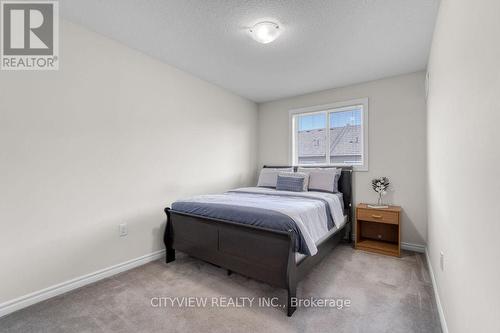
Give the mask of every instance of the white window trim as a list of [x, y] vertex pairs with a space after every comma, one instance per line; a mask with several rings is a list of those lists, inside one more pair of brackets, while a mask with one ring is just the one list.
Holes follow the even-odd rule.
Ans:
[[[294, 151], [296, 145], [294, 143], [296, 130], [294, 120], [294, 116], [298, 114], [311, 113], [317, 113], [327, 111], [330, 109], [336, 109], [354, 106], [357, 105], [363, 105], [362, 125], [363, 131], [363, 140], [362, 144], [363, 150], [363, 165], [353, 166], [353, 171], [368, 171], [369, 161], [369, 142], [368, 138], [369, 118], [368, 116], [369, 112], [368, 98], [360, 98], [351, 100], [326, 104], [289, 110], [289, 146], [288, 159], [291, 165], [296, 165], [301, 166], [296, 159], [297, 152]], [[313, 164], [317, 166], [348, 166], [343, 164], [330, 163], [332, 164]], [[327, 151], [329, 151], [329, 140], [327, 140]], [[329, 115], [327, 112], [327, 124], [329, 124]], [[311, 166], [311, 164], [302, 164], [305, 165]]]

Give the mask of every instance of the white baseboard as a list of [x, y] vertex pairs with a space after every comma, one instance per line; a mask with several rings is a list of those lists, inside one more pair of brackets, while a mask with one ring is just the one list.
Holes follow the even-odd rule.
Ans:
[[37, 303], [59, 295], [103, 279], [131, 269], [161, 258], [165, 256], [165, 250], [161, 250], [115, 265], [111, 266], [89, 274], [75, 278], [65, 282], [37, 291], [20, 297], [0, 304], [0, 317], [4, 316], [13, 312]]
[[428, 253], [427, 247], [426, 249], [425, 247], [425, 252], [428, 268], [432, 283], [436, 302], [440, 321], [442, 330], [443, 333], [449, 333], [444, 313], [440, 299], [434, 274], [433, 270]]
[[401, 249], [421, 253], [425, 253], [425, 245], [409, 243], [405, 242], [401, 242]]

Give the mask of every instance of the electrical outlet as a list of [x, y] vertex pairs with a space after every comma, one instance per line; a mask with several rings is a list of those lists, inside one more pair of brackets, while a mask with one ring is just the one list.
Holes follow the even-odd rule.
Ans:
[[120, 237], [124, 237], [128, 235], [128, 227], [126, 223], [124, 223], [119, 225], [119, 235]]
[[444, 270], [444, 253], [442, 250], [440, 253], [440, 267], [443, 272]]

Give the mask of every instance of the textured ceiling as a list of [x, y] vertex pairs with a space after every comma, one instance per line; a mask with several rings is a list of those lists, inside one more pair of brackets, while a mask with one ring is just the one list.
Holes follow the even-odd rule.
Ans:
[[[439, 0], [305, 0], [301, 1], [187, 0], [61, 0], [60, 4], [63, 17], [159, 59], [167, 63], [257, 102], [267, 101], [421, 70], [426, 67]], [[264, 17], [278, 22], [283, 26], [283, 33], [275, 42], [263, 45], [256, 42], [248, 35], [247, 28]]]

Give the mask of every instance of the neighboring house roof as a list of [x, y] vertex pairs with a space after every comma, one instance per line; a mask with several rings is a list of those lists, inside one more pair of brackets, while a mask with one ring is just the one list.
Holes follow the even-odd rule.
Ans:
[[[332, 156], [361, 155], [361, 125], [346, 125], [348, 126], [334, 128], [330, 129], [330, 155]], [[299, 131], [298, 136], [298, 141], [299, 145], [298, 149], [299, 156], [320, 156], [324, 154], [326, 141], [325, 129], [314, 129], [316, 130], [303, 131]]]

